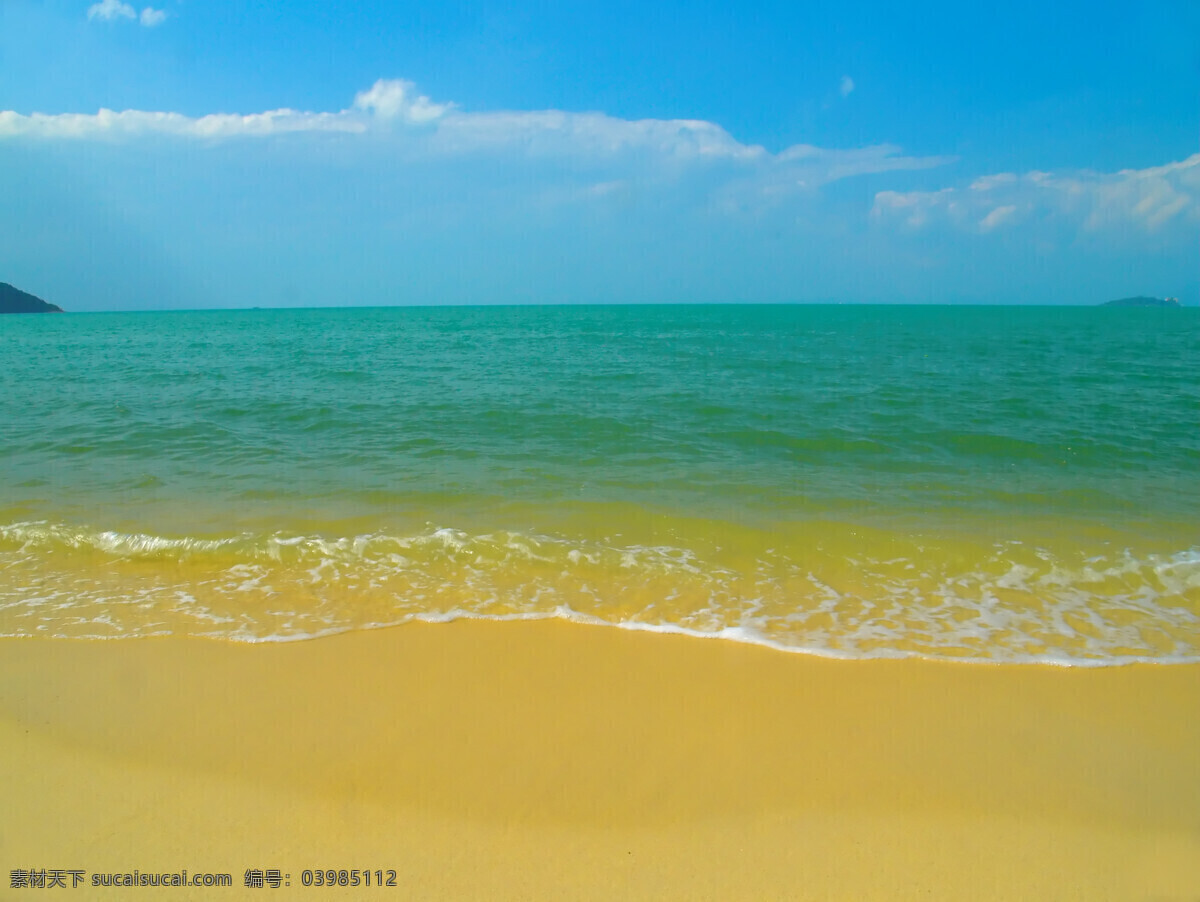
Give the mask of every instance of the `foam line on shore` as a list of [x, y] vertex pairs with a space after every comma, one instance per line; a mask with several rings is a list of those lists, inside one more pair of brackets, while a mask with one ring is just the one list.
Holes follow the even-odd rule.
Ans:
[[699, 533], [673, 537], [674, 544], [498, 531], [480, 534], [436, 526], [409, 534], [368, 533], [330, 537], [276, 533], [213, 538], [120, 534], [52, 523], [17, 523], [0, 527], [0, 636], [45, 635], [81, 638], [194, 635], [251, 641], [300, 639], [421, 620], [554, 618], [747, 642], [795, 652], [853, 658], [901, 657], [1096, 666], [1137, 662], [1182, 663], [1200, 660], [1200, 553], [1195, 548], [1132, 551], [1100, 541], [1051, 550], [1017, 541], [993, 544], [807, 523], [789, 535], [722, 526], [720, 544]]

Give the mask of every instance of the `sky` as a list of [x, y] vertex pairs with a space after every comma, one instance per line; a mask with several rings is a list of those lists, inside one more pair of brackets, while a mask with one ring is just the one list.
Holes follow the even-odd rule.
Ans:
[[1086, 304], [1143, 293], [1200, 305], [1200, 6], [1195, 0], [978, 4], [955, 2], [591, 2], [556, 4], [170, 0], [0, 0], [0, 279], [73, 311], [406, 304], [708, 302]]

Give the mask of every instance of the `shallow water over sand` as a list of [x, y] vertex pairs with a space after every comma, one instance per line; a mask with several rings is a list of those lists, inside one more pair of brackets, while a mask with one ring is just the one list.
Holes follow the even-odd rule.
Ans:
[[1087, 663], [1200, 660], [1200, 426], [1200, 318], [1191, 310], [857, 307], [524, 307], [115, 314], [6, 319], [0, 326], [0, 414], [7, 426], [0, 461], [0, 634], [104, 637], [170, 634], [285, 640], [418, 619], [558, 617], [637, 628], [692, 632], [822, 654]]

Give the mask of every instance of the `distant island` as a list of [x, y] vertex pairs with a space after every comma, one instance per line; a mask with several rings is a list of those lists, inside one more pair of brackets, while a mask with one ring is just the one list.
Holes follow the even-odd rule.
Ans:
[[0, 314], [9, 313], [63, 313], [62, 309], [35, 296], [22, 291], [7, 283], [0, 282]]
[[1162, 299], [1144, 296], [1137, 296], [1105, 302], [1100, 306], [1131, 307], [1179, 307], [1181, 306], [1177, 298], [1170, 297]]

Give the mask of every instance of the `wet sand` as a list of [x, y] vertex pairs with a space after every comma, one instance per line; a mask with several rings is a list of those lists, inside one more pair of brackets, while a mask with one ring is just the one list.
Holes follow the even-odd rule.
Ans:
[[[572, 899], [1200, 899], [1200, 666], [1134, 666], [1094, 669], [821, 659], [724, 642], [549, 622], [465, 622], [361, 632], [305, 642], [251, 645], [192, 639], [0, 640], [0, 773], [5, 785], [0, 851], [6, 884], [15, 868], [230, 872], [234, 888], [89, 889], [88, 898], [362, 898], [367, 888], [304, 888], [303, 869], [396, 870], [397, 887], [368, 890], [387, 898]], [[293, 884], [279, 890], [243, 889], [248, 868], [279, 868]]]

